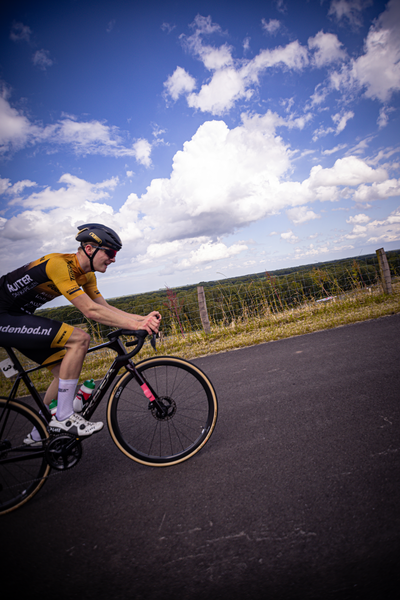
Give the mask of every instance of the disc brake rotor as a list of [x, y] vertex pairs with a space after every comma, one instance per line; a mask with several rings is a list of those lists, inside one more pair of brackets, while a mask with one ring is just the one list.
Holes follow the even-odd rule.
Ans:
[[161, 405], [160, 409], [153, 401], [149, 407], [154, 418], [160, 421], [163, 421], [172, 419], [176, 412], [177, 408], [175, 401], [171, 398], [167, 397], [157, 398], [158, 403]]

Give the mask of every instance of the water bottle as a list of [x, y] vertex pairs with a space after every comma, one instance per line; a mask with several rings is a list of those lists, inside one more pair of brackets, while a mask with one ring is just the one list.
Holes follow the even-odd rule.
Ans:
[[73, 410], [78, 413], [82, 411], [85, 405], [89, 400], [94, 390], [95, 386], [94, 380], [93, 379], [89, 380], [86, 380], [81, 386], [77, 394], [74, 399], [73, 404]]
[[57, 399], [53, 399], [50, 404], [49, 407], [52, 417], [56, 415], [57, 407]]

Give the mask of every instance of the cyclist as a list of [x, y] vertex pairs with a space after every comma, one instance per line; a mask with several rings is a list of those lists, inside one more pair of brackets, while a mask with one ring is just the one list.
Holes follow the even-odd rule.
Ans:
[[[54, 433], [67, 432], [80, 436], [88, 436], [103, 429], [103, 422], [92, 423], [73, 411], [73, 402], [77, 384], [90, 341], [90, 334], [77, 327], [33, 314], [36, 309], [62, 294], [86, 317], [102, 324], [130, 330], [144, 329], [150, 334], [158, 331], [161, 315], [156, 310], [144, 316], [127, 313], [108, 304], [97, 288], [95, 271], [104, 273], [109, 265], [115, 262], [117, 252], [121, 249], [122, 243], [117, 233], [105, 225], [94, 223], [79, 226], [76, 240], [80, 242], [80, 246], [75, 254], [49, 254], [9, 273], [0, 278], [0, 346], [12, 347], [17, 349], [29, 358], [40, 364], [58, 363], [49, 367], [54, 378], [44, 397], [44, 403], [48, 406], [53, 398], [57, 397], [57, 411], [49, 423], [49, 431]], [[41, 444], [35, 429], [24, 440], [26, 444]]]

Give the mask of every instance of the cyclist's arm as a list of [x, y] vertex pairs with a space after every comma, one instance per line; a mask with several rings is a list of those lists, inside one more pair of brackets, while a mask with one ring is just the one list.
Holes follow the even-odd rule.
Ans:
[[106, 307], [116, 313], [127, 316], [131, 317], [137, 321], [142, 322], [146, 320], [149, 315], [157, 315], [160, 320], [162, 315], [157, 311], [150, 312], [148, 316], [143, 316], [135, 314], [127, 313], [107, 303], [107, 301], [100, 295], [93, 299], [95, 303], [100, 304]]
[[105, 325], [114, 326], [119, 328], [135, 330], [136, 329], [143, 329], [150, 333], [158, 331], [159, 325], [159, 313], [154, 311], [145, 317], [130, 314], [110, 306], [100, 295], [94, 300], [84, 293], [71, 300], [72, 304], [87, 318], [94, 320]]

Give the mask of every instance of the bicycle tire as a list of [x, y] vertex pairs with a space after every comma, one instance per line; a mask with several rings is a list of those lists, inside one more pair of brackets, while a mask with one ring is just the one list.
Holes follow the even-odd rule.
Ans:
[[6, 514], [20, 507], [30, 500], [43, 486], [50, 472], [50, 467], [47, 462], [43, 448], [33, 448], [24, 444], [23, 440], [35, 425], [41, 438], [44, 442], [49, 436], [45, 422], [38, 413], [28, 406], [17, 401], [7, 401], [0, 398], [0, 515]]
[[155, 411], [150, 409], [149, 402], [132, 374], [128, 371], [115, 386], [110, 396], [107, 408], [107, 423], [113, 441], [122, 452], [132, 460], [148, 466], [172, 466], [190, 458], [200, 450], [209, 439], [215, 428], [218, 412], [217, 397], [213, 386], [204, 373], [197, 367], [183, 359], [172, 357], [155, 357], [143, 361], [135, 366], [159, 397], [167, 398], [171, 405], [171, 415], [166, 419], [158, 419]]

